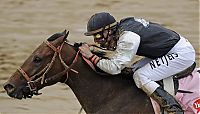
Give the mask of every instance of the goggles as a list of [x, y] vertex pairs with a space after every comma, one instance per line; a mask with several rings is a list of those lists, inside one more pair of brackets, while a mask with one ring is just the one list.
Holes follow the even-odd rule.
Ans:
[[98, 33], [94, 35], [94, 39], [98, 39], [103, 38], [103, 34], [99, 33]]
[[104, 32], [106, 31], [102, 31], [97, 33], [93, 35], [95, 43], [96, 42], [103, 42], [107, 41], [109, 35], [112, 35], [112, 32], [108, 30], [107, 31], [107, 35], [105, 37]]
[[102, 32], [98, 32], [100, 33], [97, 33], [93, 35], [94, 39], [95, 42], [98, 43], [105, 42], [106, 40], [104, 37], [103, 33]]

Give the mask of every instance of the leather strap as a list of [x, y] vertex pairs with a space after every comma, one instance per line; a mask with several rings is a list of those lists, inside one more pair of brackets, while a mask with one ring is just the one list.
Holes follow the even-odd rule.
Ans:
[[28, 82], [31, 81], [31, 80], [27, 74], [27, 73], [23, 71], [21, 67], [19, 68], [18, 69], [18, 70]]

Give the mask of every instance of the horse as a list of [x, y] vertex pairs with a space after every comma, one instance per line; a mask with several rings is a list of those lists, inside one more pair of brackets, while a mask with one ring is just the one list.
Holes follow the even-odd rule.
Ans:
[[153, 107], [149, 98], [143, 91], [137, 88], [135, 84], [133, 79], [127, 78], [122, 74], [114, 75], [103, 75], [93, 70], [84, 59], [78, 50], [78, 46], [72, 45], [67, 39], [69, 31], [65, 31], [60, 33], [56, 33], [51, 36], [46, 40], [37, 48], [33, 52], [22, 65], [8, 80], [4, 85], [4, 88], [9, 96], [17, 99], [30, 98], [34, 95], [40, 95], [39, 90], [47, 86], [53, 85], [59, 82], [64, 83], [70, 87], [80, 103], [83, 108], [87, 114], [150, 114], [154, 114]]
[[9, 79], [4, 85], [4, 87], [10, 97], [13, 97], [19, 99], [26, 98], [30, 98], [34, 95], [39, 95], [41, 94], [37, 91], [43, 88], [58, 83], [56, 82], [66, 83], [72, 90], [85, 111], [86, 113], [91, 114], [111, 114], [146, 113], [154, 113], [151, 103], [148, 97], [139, 89], [135, 86], [134, 81], [129, 79], [125, 78], [121, 75], [112, 76], [112, 75], [107, 76], [101, 75], [92, 70], [89, 65], [85, 62], [80, 54], [77, 54], [77, 50], [74, 46], [69, 44], [67, 40], [68, 32], [65, 31], [61, 33], [57, 33], [51, 36], [36, 49], [27, 59], [22, 65]]

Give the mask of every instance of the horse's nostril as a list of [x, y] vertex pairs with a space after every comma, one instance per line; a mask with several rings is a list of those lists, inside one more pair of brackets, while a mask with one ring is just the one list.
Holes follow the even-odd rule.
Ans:
[[15, 87], [11, 84], [6, 84], [5, 86], [4, 84], [4, 88], [7, 92], [9, 94], [13, 93], [15, 91]]

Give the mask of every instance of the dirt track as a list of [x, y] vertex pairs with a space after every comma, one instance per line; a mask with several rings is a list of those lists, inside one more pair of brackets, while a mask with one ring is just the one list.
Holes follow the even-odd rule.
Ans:
[[[86, 38], [83, 34], [86, 30], [86, 24], [89, 17], [96, 12], [107, 11], [113, 14], [117, 20], [129, 16], [141, 17], [151, 21], [154, 21], [163, 24], [167, 27], [176, 31], [188, 39], [194, 46], [198, 55], [196, 57], [198, 64], [200, 63], [199, 30], [199, 17], [198, 0], [150, 0], [111, 0], [107, 1], [103, 0], [84, 0], [80, 1], [76, 0], [0, 0], [0, 38], [1, 39], [0, 46], [0, 91], [3, 91], [2, 85], [6, 80], [23, 62], [38, 45], [49, 36], [54, 33], [63, 31], [65, 29], [70, 31], [69, 39], [72, 41], [81, 42], [91, 42], [93, 38]], [[0, 113], [7, 114], [13, 113], [18, 114], [36, 113], [39, 114], [49, 113], [64, 114], [77, 114], [80, 108], [80, 105], [71, 91], [67, 86], [60, 84], [55, 85], [42, 90], [43, 95], [34, 97], [33, 99], [21, 100], [12, 99], [7, 96], [5, 92], [0, 92]]]

